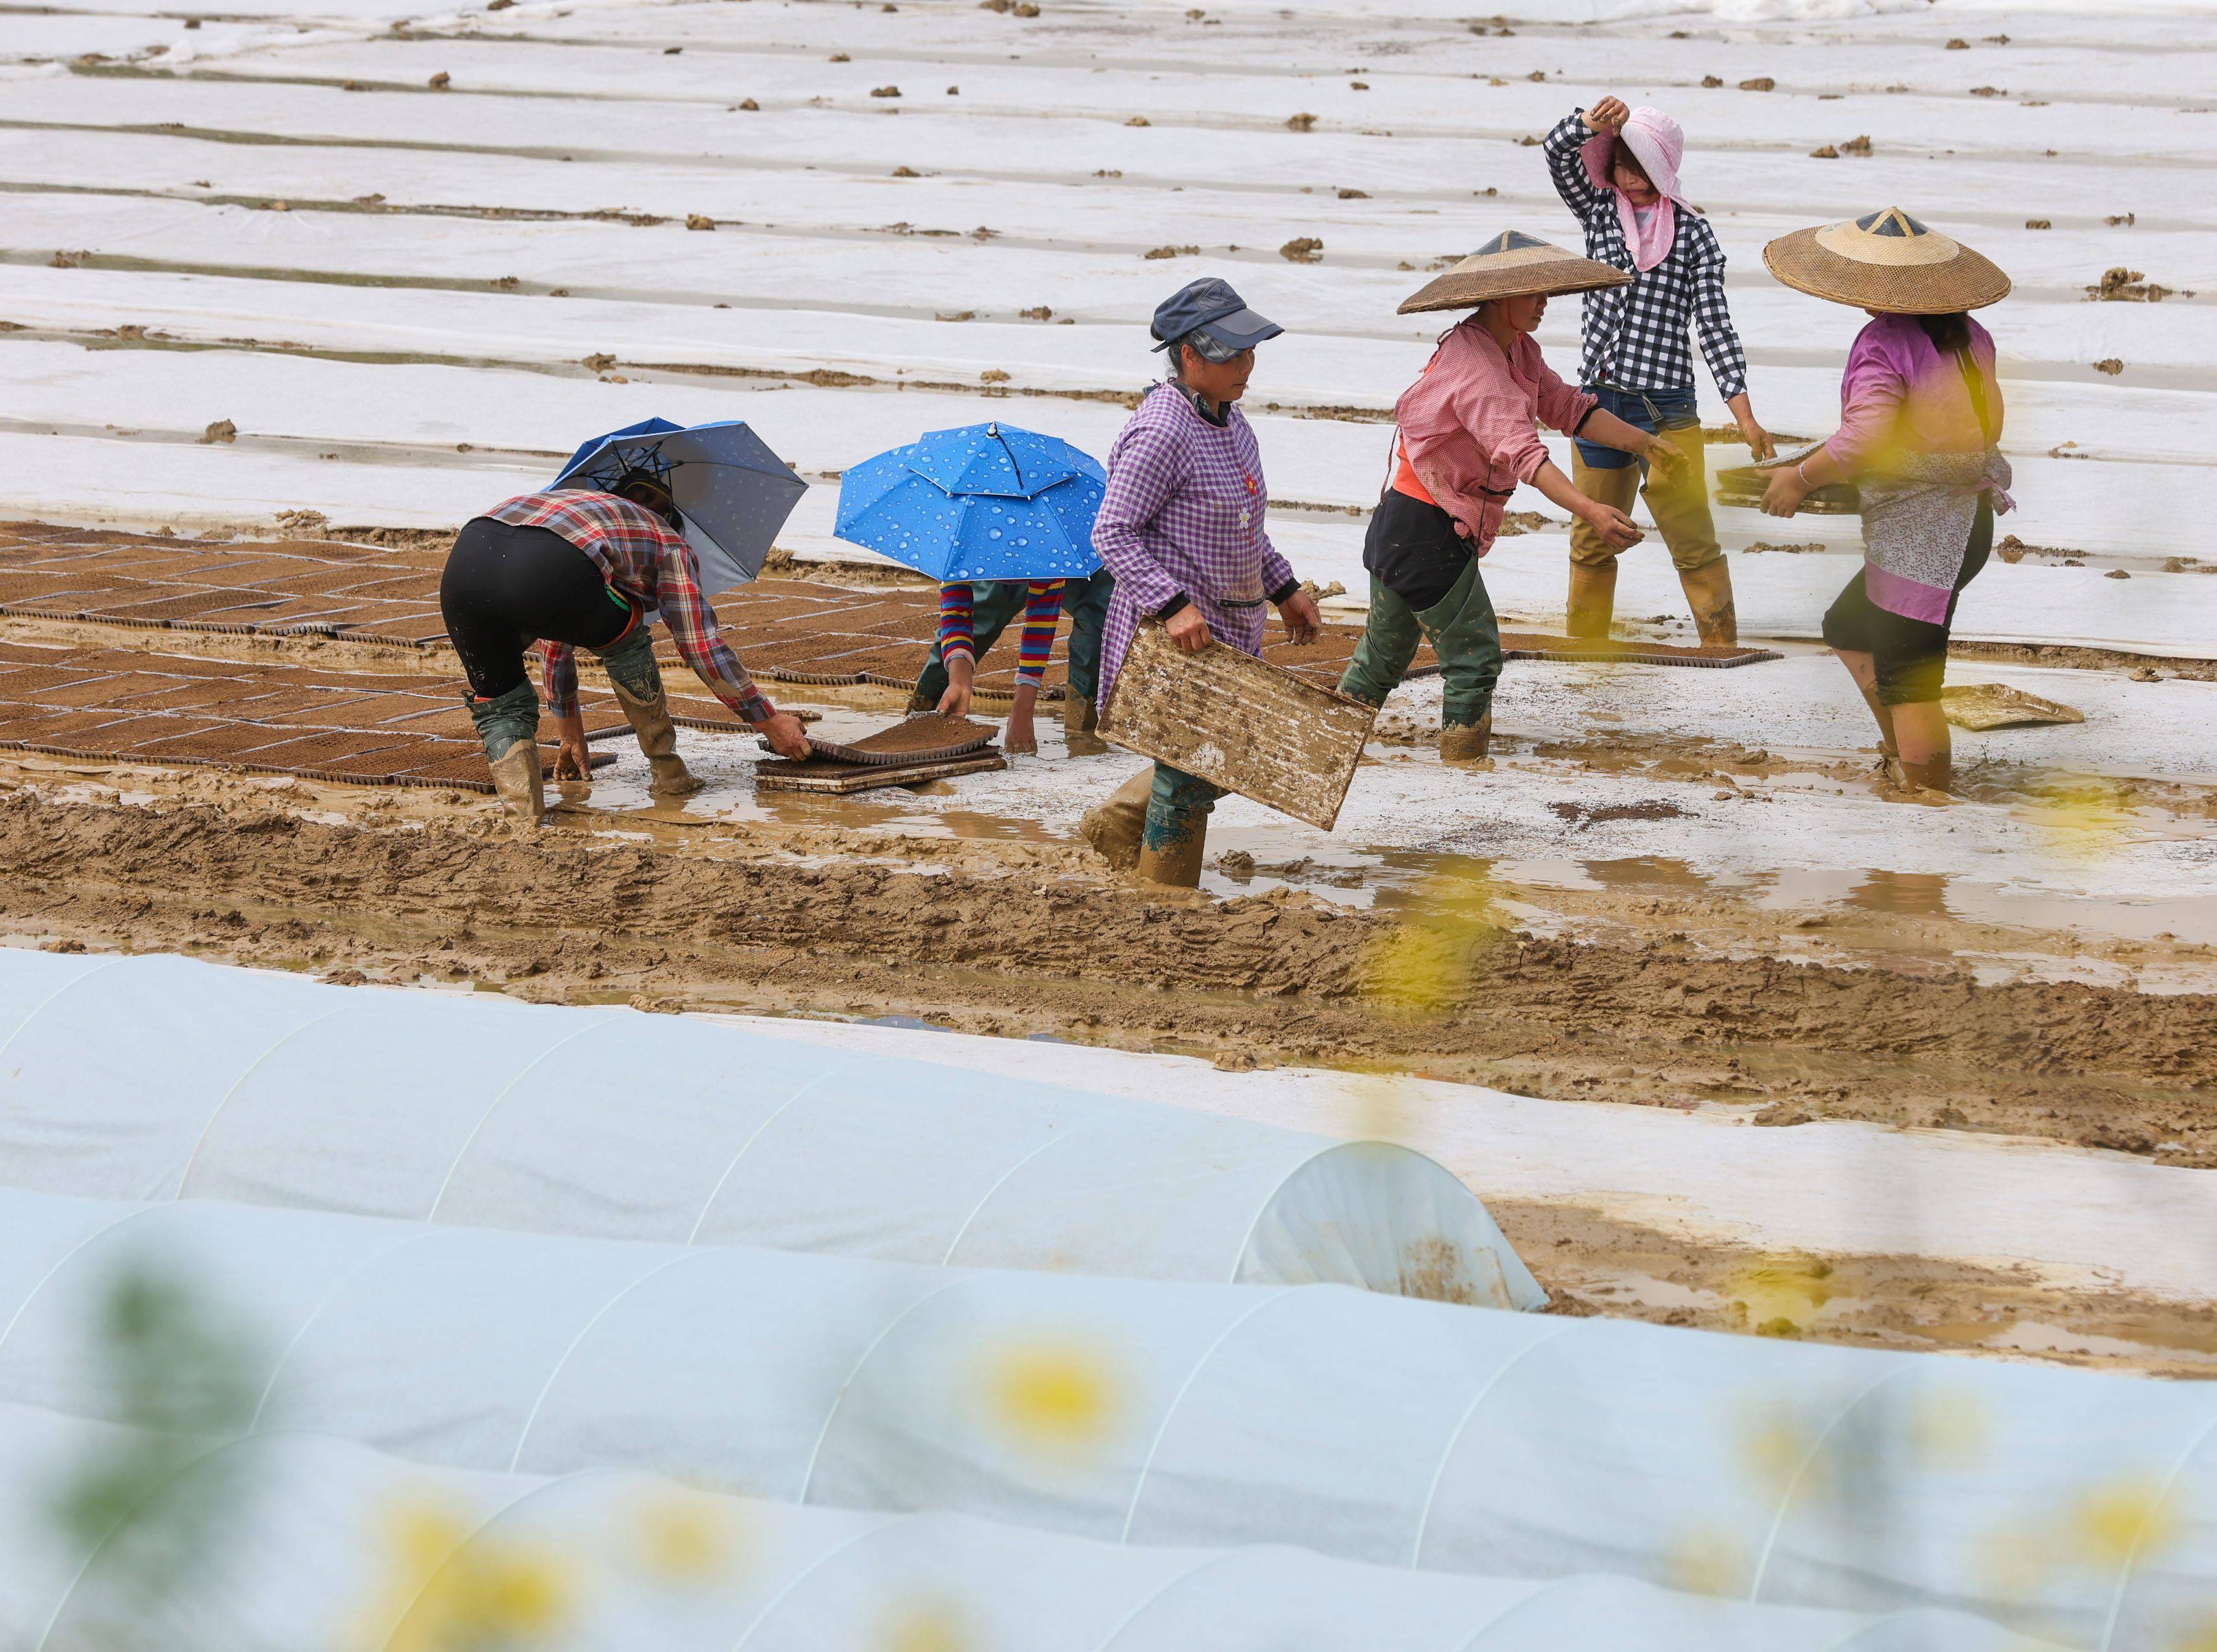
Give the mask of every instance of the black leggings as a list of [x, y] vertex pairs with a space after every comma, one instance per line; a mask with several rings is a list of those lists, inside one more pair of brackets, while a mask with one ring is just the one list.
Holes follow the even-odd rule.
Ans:
[[1875, 668], [1877, 697], [1883, 706], [1936, 702], [1941, 697], [1951, 623], [1961, 591], [1988, 561], [1992, 544], [1993, 513], [1990, 498], [1981, 495], [1961, 569], [1950, 594], [1945, 616], [1939, 623], [1915, 620], [1878, 608], [1866, 594], [1864, 571], [1859, 569], [1824, 616], [1822, 634], [1826, 645], [1837, 649], [1871, 654]]
[[541, 639], [601, 651], [621, 638], [636, 617], [630, 603], [607, 585], [596, 563], [550, 529], [512, 525], [482, 517], [465, 524], [448, 560], [441, 584], [441, 607], [450, 642], [460, 657], [473, 695], [485, 700], [509, 692], [529, 681], [523, 659], [534, 642]]

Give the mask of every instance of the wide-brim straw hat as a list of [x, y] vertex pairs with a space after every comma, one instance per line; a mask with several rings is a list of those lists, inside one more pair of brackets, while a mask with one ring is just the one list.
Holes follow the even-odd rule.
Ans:
[[1575, 255], [1521, 231], [1506, 231], [1430, 282], [1399, 306], [1397, 313], [1472, 308], [1489, 300], [1522, 295], [1561, 294], [1629, 284], [1633, 277], [1627, 271]]
[[1948, 314], [1985, 307], [2009, 295], [2010, 278], [1987, 258], [1894, 207], [1850, 220], [1799, 231], [1767, 244], [1763, 257], [1772, 275], [1788, 287], [1827, 300], [1880, 312], [1915, 315]]

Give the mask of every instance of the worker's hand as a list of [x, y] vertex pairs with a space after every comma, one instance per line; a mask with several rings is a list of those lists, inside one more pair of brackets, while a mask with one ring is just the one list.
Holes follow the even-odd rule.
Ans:
[[975, 660], [967, 656], [958, 654], [944, 661], [949, 684], [937, 703], [936, 711], [942, 715], [960, 717], [967, 715], [972, 703]]
[[1624, 512], [1612, 506], [1589, 500], [1579, 514], [1605, 542], [1618, 550], [1627, 549], [1640, 542], [1645, 535]]
[[1811, 489], [1801, 476], [1798, 467], [1780, 468], [1773, 473], [1768, 484], [1760, 508], [1764, 514], [1780, 517], [1790, 517], [1796, 514]]
[[811, 746], [804, 727], [799, 719], [790, 713], [775, 712], [769, 719], [756, 726], [756, 732], [769, 743], [777, 755], [794, 760], [806, 760], [811, 754]]
[[583, 719], [581, 712], [554, 719], [559, 746], [554, 772], [558, 780], [582, 781], [590, 778], [590, 764]]
[[1279, 613], [1293, 641], [1298, 644], [1306, 644], [1316, 640], [1321, 621], [1316, 600], [1307, 591], [1297, 591], [1279, 606]]
[[1165, 628], [1172, 642], [1183, 652], [1197, 653], [1207, 647], [1212, 640], [1207, 623], [1196, 607], [1189, 603], [1165, 622]]
[[1741, 436], [1754, 457], [1759, 460], [1774, 457], [1776, 450], [1774, 437], [1751, 415], [1738, 421]]
[[1690, 470], [1690, 457], [1674, 442], [1664, 436], [1652, 437], [1641, 455], [1649, 464], [1652, 480], [1661, 484], [1666, 491], [1683, 486]]
[[1621, 100], [1614, 96], [1606, 96], [1584, 113], [1584, 118], [1588, 128], [1598, 134], [1605, 133], [1613, 134], [1620, 131], [1628, 119], [1630, 111], [1627, 105]]

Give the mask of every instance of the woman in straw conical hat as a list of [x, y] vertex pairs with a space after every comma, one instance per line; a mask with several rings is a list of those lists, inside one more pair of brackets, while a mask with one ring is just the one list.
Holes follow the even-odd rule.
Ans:
[[1644, 458], [1667, 473], [1681, 464], [1676, 448], [1598, 408], [1595, 397], [1571, 389], [1547, 366], [1533, 337], [1550, 296], [1626, 283], [1627, 275], [1517, 231], [1507, 231], [1436, 279], [1399, 306], [1399, 313], [1453, 309], [1473, 312], [1441, 336], [1430, 362], [1396, 403], [1396, 430], [1388, 476], [1366, 536], [1364, 563], [1372, 576], [1368, 626], [1339, 685], [1342, 692], [1377, 705], [1402, 681], [1422, 639], [1431, 641], [1445, 679], [1441, 754], [1448, 762], [1473, 762], [1488, 755], [1492, 692], [1502, 665], [1498, 623], [1477, 565], [1496, 539], [1507, 502], [1520, 482], [1528, 483], [1620, 549], [1643, 537], [1622, 510], [1588, 498], [1550, 461], [1534, 422]]
[[1992, 337], [1967, 312], [1998, 302], [2011, 290], [2008, 276], [1982, 256], [1894, 207], [1844, 222], [1800, 231], [1768, 244], [1764, 262], [1781, 282], [1816, 297], [1862, 308], [1872, 318], [1852, 345], [1843, 381], [1841, 427], [1823, 444], [1778, 461], [1762, 504], [1766, 513], [1790, 517], [1813, 488], [1852, 479], [1861, 490], [1866, 562], [1825, 615], [1823, 635], [1851, 673], [1877, 721], [1888, 778], [1905, 789], [1946, 792], [1951, 781], [1951, 739], [1940, 706], [1949, 629], [1961, 592], [1989, 560], [1995, 514], [2010, 510], [2011, 468], [1997, 447], [2004, 417]]

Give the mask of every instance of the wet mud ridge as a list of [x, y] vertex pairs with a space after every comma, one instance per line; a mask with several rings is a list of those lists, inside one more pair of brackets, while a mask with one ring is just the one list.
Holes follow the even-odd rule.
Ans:
[[[341, 672], [282, 664], [248, 664], [149, 653], [0, 641], [0, 748], [80, 758], [224, 768], [353, 784], [445, 788], [490, 793], [492, 786], [460, 683], [435, 678]], [[583, 694], [579, 702], [590, 739], [628, 728], [610, 696]], [[596, 752], [596, 767], [614, 760]]]
[[[913, 1015], [967, 1030], [1221, 1053], [1236, 1060], [1414, 1071], [1535, 1094], [1655, 1104], [1708, 1098], [1759, 1106], [1769, 1125], [1837, 1117], [2025, 1134], [2150, 1154], [2167, 1163], [2217, 1166], [2217, 999], [2063, 983], [2004, 982], [1708, 956], [1667, 942], [1584, 944], [1484, 928], [1441, 944], [1455, 983], [1421, 1015], [1386, 1006], [1380, 986], [1400, 931], [1390, 913], [1336, 907], [1289, 892], [1222, 901], [1143, 899], [1096, 875], [1074, 851], [948, 869], [946, 844], [889, 849], [874, 863], [796, 864], [770, 834], [695, 852], [591, 845], [560, 831], [512, 838], [486, 826], [383, 830], [195, 806], [162, 810], [57, 802], [22, 790], [0, 799], [0, 908], [17, 932], [142, 950], [206, 950], [245, 961], [350, 966], [403, 979], [443, 975], [572, 1002], [639, 997], [673, 1007]], [[903, 852], [935, 875], [904, 870]]]

